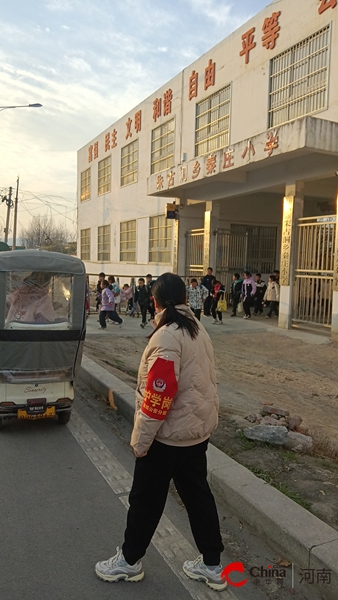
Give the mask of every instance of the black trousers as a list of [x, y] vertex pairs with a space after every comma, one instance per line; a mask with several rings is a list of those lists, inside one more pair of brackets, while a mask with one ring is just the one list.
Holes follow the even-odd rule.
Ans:
[[275, 313], [278, 318], [279, 312], [279, 302], [273, 301], [271, 301], [269, 306], [269, 310], [267, 314], [267, 316], [272, 316], [272, 313]]
[[140, 305], [142, 319], [142, 323], [146, 324], [147, 322], [147, 312], [149, 308], [149, 305], [147, 304], [144, 304]]
[[118, 322], [120, 325], [122, 322], [122, 320], [117, 313], [116, 310], [108, 311], [101, 310], [99, 314], [99, 320], [101, 327], [106, 328], [106, 317], [108, 316], [109, 319], [113, 321]]
[[222, 321], [222, 312], [216, 310], [218, 302], [218, 299], [212, 299], [211, 308], [211, 312], [214, 319], [215, 320], [216, 320], [216, 316], [218, 317], [219, 321]]
[[254, 299], [254, 312], [259, 313], [259, 314], [263, 313], [263, 307], [262, 305], [263, 301], [263, 297], [261, 294], [260, 296], [256, 296]]
[[199, 444], [187, 447], [179, 447], [171, 446], [154, 441], [145, 457], [136, 459], [133, 483], [129, 498], [130, 507], [128, 511], [124, 542], [122, 548], [125, 559], [130, 564], [134, 564], [144, 556], [164, 510], [169, 488], [169, 484], [172, 478], [187, 511], [192, 532], [198, 549], [207, 565], [216, 565], [220, 563], [220, 554], [224, 548], [221, 536], [218, 516], [215, 501], [207, 481], [207, 470], [206, 453], [208, 440]]
[[233, 310], [232, 311], [233, 314], [236, 315], [237, 309], [237, 307], [241, 300], [241, 295], [239, 294], [235, 294], [237, 295], [233, 296], [232, 301]]
[[200, 321], [201, 317], [201, 309], [197, 309], [190, 307], [196, 318], [197, 319]]
[[250, 297], [246, 297], [243, 302], [243, 306], [245, 315], [251, 316], [251, 311], [250, 309], [253, 303], [253, 300], [251, 296]]
[[210, 316], [210, 312], [212, 300], [212, 296], [210, 295], [206, 297], [204, 304], [204, 315], [206, 316]]

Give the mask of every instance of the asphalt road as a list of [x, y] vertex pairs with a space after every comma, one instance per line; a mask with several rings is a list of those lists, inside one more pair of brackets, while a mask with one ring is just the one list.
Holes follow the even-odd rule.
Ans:
[[[204, 584], [190, 581], [181, 571], [182, 560], [193, 559], [197, 555], [185, 512], [173, 494], [169, 495], [164, 518], [143, 562], [146, 576], [142, 583], [132, 584], [122, 581], [115, 584], [104, 583], [95, 576], [93, 564], [116, 553], [116, 546], [121, 545], [125, 526], [127, 497], [133, 470], [134, 459], [127, 443], [130, 425], [114, 414], [109, 415], [91, 391], [82, 386], [77, 395], [75, 410], [68, 426], [61, 426], [57, 421], [11, 422], [0, 431], [1, 480], [0, 489], [0, 600], [101, 600], [117, 598], [125, 600], [219, 599], [263, 600], [288, 597], [283, 591], [256, 585], [251, 580], [242, 588], [231, 587], [221, 594], [212, 591]], [[234, 561], [234, 545], [239, 557], [250, 542], [248, 536], [237, 543], [228, 531], [227, 538], [229, 543], [223, 557], [223, 565]], [[256, 564], [277, 559], [267, 555], [268, 550], [252, 539], [251, 550], [255, 555]]]

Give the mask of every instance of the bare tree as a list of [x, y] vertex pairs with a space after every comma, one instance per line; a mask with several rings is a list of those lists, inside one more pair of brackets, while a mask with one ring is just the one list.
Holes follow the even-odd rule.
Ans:
[[55, 224], [48, 216], [39, 216], [32, 217], [32, 219], [28, 227], [22, 230], [21, 239], [21, 244], [28, 249], [36, 248], [69, 254], [76, 254], [76, 235], [66, 229], [60, 224]]

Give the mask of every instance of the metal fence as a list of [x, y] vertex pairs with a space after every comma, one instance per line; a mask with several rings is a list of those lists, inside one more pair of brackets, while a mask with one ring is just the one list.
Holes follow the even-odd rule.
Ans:
[[203, 264], [204, 242], [204, 229], [194, 229], [186, 232], [186, 264], [185, 273], [186, 277], [199, 277], [203, 275]]
[[297, 247], [294, 291], [293, 300], [293, 322], [330, 327], [332, 319], [333, 277], [334, 267], [334, 258], [336, 227], [336, 215], [331, 216], [303, 218], [298, 220], [297, 235]]

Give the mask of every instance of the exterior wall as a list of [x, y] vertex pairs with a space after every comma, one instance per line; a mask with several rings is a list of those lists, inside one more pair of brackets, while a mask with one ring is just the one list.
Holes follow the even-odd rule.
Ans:
[[[164, 214], [165, 206], [171, 199], [155, 195], [149, 196], [147, 181], [150, 175], [151, 149], [151, 133], [153, 129], [171, 119], [175, 118], [174, 168], [176, 182], [179, 175], [178, 166], [195, 159], [195, 132], [196, 104], [231, 83], [230, 146], [255, 137], [256, 156], [265, 154], [262, 139], [268, 128], [268, 109], [270, 62], [272, 58], [329, 24], [332, 24], [331, 64], [329, 70], [328, 108], [314, 114], [316, 118], [338, 122], [338, 73], [333, 60], [338, 50], [338, 5], [319, 14], [319, 0], [282, 0], [269, 5], [244, 25], [201, 57], [78, 151], [78, 198], [80, 194], [80, 173], [91, 166], [91, 200], [78, 203], [78, 247], [80, 253], [80, 230], [91, 228], [91, 261], [85, 261], [88, 273], [97, 273], [102, 270], [117, 275], [137, 276], [150, 270], [155, 276], [173, 268], [173, 264], [149, 264], [149, 216]], [[241, 187], [235, 179], [224, 187], [224, 198], [213, 194], [212, 185], [205, 185], [203, 200], [208, 201], [217, 198], [220, 208], [219, 226], [228, 229], [232, 222], [271, 224], [281, 227], [282, 211], [280, 197], [273, 194], [252, 195], [258, 190], [286, 183], [287, 176], [292, 181], [303, 178], [307, 168], [309, 179], [314, 173], [305, 160], [303, 168], [290, 169], [289, 173], [279, 161], [283, 150], [278, 150], [271, 164], [262, 167], [263, 172], [244, 180]], [[180, 211], [178, 247], [178, 273], [184, 273], [185, 232], [189, 229], [203, 227], [205, 203], [187, 206], [187, 198], [194, 198], [193, 191], [179, 193], [172, 189], [173, 197], [180, 195], [183, 207]], [[120, 263], [120, 221], [137, 220], [137, 264]], [[120, 187], [121, 149], [135, 139], [139, 139], [138, 158], [138, 182]], [[264, 21], [277, 11], [281, 12], [279, 19], [280, 32], [273, 49], [266, 49], [262, 44], [262, 28]], [[108, 263], [97, 262], [97, 227], [111, 224], [111, 257]], [[111, 192], [98, 196], [98, 162], [111, 154]], [[254, 26], [256, 47], [250, 51], [247, 65], [244, 56], [240, 56], [243, 35]], [[204, 74], [210, 60], [215, 64], [215, 83], [204, 90]], [[199, 75], [197, 96], [189, 100], [189, 81], [193, 70]], [[172, 90], [171, 113], [163, 116], [163, 96], [168, 89]], [[281, 137], [283, 148], [295, 142], [294, 130], [290, 126]], [[105, 134], [117, 131], [117, 146], [105, 151]], [[156, 98], [162, 98], [162, 114], [155, 122], [153, 118], [153, 103]], [[88, 163], [88, 148], [98, 141], [98, 157]], [[299, 119], [299, 143], [306, 145], [305, 124]], [[135, 115], [139, 110], [142, 114], [141, 129], [137, 134], [135, 128]], [[161, 173], [168, 187], [168, 168]], [[127, 123], [129, 119], [131, 134], [129, 138]], [[242, 152], [242, 147], [238, 151], [238, 157]]]

